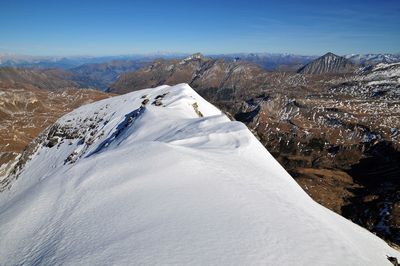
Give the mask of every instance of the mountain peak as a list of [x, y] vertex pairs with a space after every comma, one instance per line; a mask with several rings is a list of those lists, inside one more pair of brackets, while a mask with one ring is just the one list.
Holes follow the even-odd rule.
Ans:
[[324, 55], [318, 58], [299, 69], [297, 73], [306, 74], [337, 74], [353, 72], [355, 68], [354, 64], [349, 60], [345, 58], [332, 53], [333, 52], [329, 52]]
[[199, 52], [192, 54], [191, 57], [196, 59], [200, 59], [204, 58], [203, 54]]
[[204, 58], [204, 57], [201, 53], [197, 52], [199, 53], [195, 53], [185, 58], [180, 62], [183, 63], [184, 63], [195, 60], [203, 60]]
[[331, 52], [328, 52], [321, 57], [341, 57]]

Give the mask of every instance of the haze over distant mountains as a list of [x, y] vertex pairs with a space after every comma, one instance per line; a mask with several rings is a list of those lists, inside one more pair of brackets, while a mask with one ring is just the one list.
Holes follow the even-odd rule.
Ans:
[[188, 54], [180, 53], [165, 53], [143, 54], [120, 55], [102, 56], [32, 56], [28, 55], [8, 54], [0, 54], [0, 66], [26, 67], [51, 68], [62, 68], [66, 69], [73, 68], [86, 64], [97, 64], [104, 63], [112, 61], [124, 61], [128, 60], [143, 61], [150, 61], [160, 57], [165, 58], [176, 58], [188, 56]]
[[[114, 61], [121, 61], [134, 60], [138, 62], [150, 62], [156, 59], [162, 58], [167, 59], [180, 59], [191, 55], [187, 53], [165, 53], [143, 54], [122, 55], [110, 56], [39, 56], [21, 55], [11, 54], [0, 54], [0, 66], [26, 67], [51, 68], [61, 68], [68, 69], [77, 67], [86, 64], [99, 64]], [[216, 58], [220, 58], [228, 60], [240, 60], [252, 62], [257, 64], [268, 70], [295, 70], [319, 57], [316, 55], [300, 55], [285, 53], [234, 53], [232, 54], [206, 54], [207, 57]], [[365, 65], [374, 65], [380, 63], [394, 63], [400, 61], [400, 54], [351, 54], [342, 56], [356, 64]]]

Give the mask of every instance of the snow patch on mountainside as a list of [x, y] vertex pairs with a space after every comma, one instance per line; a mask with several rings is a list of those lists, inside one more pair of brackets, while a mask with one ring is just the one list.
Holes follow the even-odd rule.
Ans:
[[387, 63], [387, 64], [399, 62], [400, 60], [400, 55], [396, 54], [352, 54], [348, 55], [345, 55], [344, 57], [359, 65], [375, 65], [381, 63]]
[[381, 265], [392, 265], [385, 256], [400, 257], [399, 253], [371, 233], [315, 203], [296, 183], [265, 149], [242, 123], [231, 121], [216, 108], [204, 100], [186, 84], [166, 86], [134, 92], [83, 106], [61, 118], [46, 134], [28, 160], [15, 171], [18, 177], [5, 192], [0, 193], [0, 265], [35, 265], [39, 264], [94, 265], [126, 264], [143, 265]]
[[386, 89], [396, 90], [400, 82], [400, 63], [386, 64], [381, 63], [373, 67], [368, 67], [361, 69], [360, 74], [354, 78], [355, 80], [365, 82], [370, 86], [381, 85], [385, 85], [390, 86]]

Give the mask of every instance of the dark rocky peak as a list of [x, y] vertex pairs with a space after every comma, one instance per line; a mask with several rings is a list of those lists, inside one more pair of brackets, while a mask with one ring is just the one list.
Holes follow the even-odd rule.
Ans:
[[329, 52], [322, 56], [323, 57], [328, 57], [339, 58], [341, 57], [331, 52]]
[[305, 74], [337, 74], [348, 73], [353, 72], [356, 68], [354, 64], [349, 60], [343, 57], [334, 54], [329, 52], [324, 55], [311, 62], [298, 70], [298, 73]]

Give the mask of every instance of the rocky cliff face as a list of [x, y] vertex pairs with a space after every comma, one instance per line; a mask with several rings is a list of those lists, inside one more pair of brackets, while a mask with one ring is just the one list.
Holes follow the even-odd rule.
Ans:
[[298, 70], [298, 73], [305, 74], [338, 74], [349, 73], [353, 72], [356, 68], [354, 64], [349, 60], [343, 57], [338, 56], [332, 53], [328, 53], [323, 56], [316, 59]]

